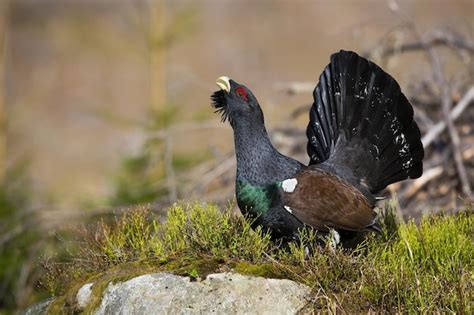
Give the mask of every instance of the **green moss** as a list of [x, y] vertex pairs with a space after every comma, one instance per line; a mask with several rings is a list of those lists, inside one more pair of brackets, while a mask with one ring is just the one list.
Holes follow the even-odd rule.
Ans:
[[98, 272], [85, 275], [68, 285], [68, 289], [60, 296], [55, 299], [47, 311], [50, 314], [77, 313], [79, 311], [77, 304], [76, 296], [80, 288], [87, 283], [93, 283], [90, 303], [87, 305], [86, 309], [82, 310], [85, 314], [91, 314], [100, 304], [103, 293], [109, 284], [110, 283], [114, 283], [123, 282], [138, 276], [145, 274], [162, 271], [161, 267], [163, 263], [156, 259], [151, 259], [147, 260], [125, 263], [112, 267], [103, 272]]
[[241, 274], [260, 277], [281, 279], [285, 277], [281, 270], [273, 264], [269, 263], [253, 264], [248, 262], [243, 261], [235, 264], [233, 268], [236, 272]]
[[83, 309], [84, 314], [92, 314], [99, 306], [104, 292], [110, 283], [116, 283], [123, 282], [141, 275], [162, 271], [161, 267], [162, 262], [155, 259], [127, 263], [113, 267], [105, 272], [96, 274], [90, 277], [85, 281], [82, 282], [80, 286], [74, 287], [67, 296], [69, 297], [68, 301], [71, 306], [77, 311], [75, 308], [77, 292], [85, 283], [93, 283], [91, 289], [92, 293], [90, 302], [84, 310]]
[[[54, 300], [48, 310], [48, 314], [53, 314], [76, 313], [81, 311], [85, 314], [92, 314], [99, 306], [104, 292], [110, 283], [116, 283], [123, 282], [141, 275], [162, 272], [168, 272], [183, 276], [188, 276], [193, 280], [206, 278], [208, 274], [217, 272], [223, 268], [228, 263], [224, 260], [210, 257], [186, 256], [166, 260], [153, 258], [140, 261], [125, 263], [118, 265], [112, 267], [103, 272], [89, 274], [74, 282], [70, 283], [66, 292]], [[78, 290], [87, 283], [93, 283], [91, 289], [92, 293], [90, 302], [84, 310], [79, 310], [76, 298]]]
[[[56, 263], [57, 269], [51, 268], [48, 273], [52, 289], [59, 297], [50, 308], [51, 313], [76, 312], [75, 299], [78, 290], [84, 283], [93, 282], [93, 300], [84, 313], [90, 313], [99, 305], [102, 294], [109, 283], [123, 281], [146, 273], [169, 272], [199, 280], [211, 273], [233, 271], [248, 275], [272, 278], [286, 278], [303, 283], [313, 288], [315, 298], [309, 307], [324, 312], [340, 309], [350, 313], [373, 312], [448, 312], [473, 313], [472, 299], [474, 285], [472, 253], [474, 249], [474, 220], [470, 210], [454, 216], [432, 216], [424, 218], [420, 223], [397, 224], [395, 218], [389, 212], [381, 218], [380, 224], [385, 232], [380, 235], [370, 235], [360, 247], [351, 251], [317, 245], [317, 236], [314, 231], [307, 229], [300, 231], [300, 240], [283, 247], [275, 246], [261, 229], [251, 230], [249, 221], [226, 210], [222, 211], [217, 206], [201, 203], [186, 204], [175, 204], [169, 209], [167, 223], [160, 223], [144, 206], [134, 208], [111, 223], [102, 223], [89, 230], [74, 256], [68, 258], [72, 263], [66, 264]], [[306, 248], [311, 250], [312, 254], [308, 256]]]
[[59, 296], [61, 297], [56, 297], [48, 307], [47, 312], [49, 314], [64, 314], [68, 312], [65, 309], [66, 301], [66, 297], [64, 296]]

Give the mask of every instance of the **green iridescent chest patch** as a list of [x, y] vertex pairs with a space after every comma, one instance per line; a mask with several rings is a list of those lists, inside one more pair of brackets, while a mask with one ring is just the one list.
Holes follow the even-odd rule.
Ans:
[[253, 217], [264, 215], [271, 207], [274, 202], [276, 202], [279, 197], [279, 192], [278, 190], [281, 186], [281, 182], [275, 182], [275, 183], [263, 186], [256, 186], [252, 185], [245, 181], [237, 180], [236, 187], [236, 196], [238, 204], [243, 213], [251, 215]]

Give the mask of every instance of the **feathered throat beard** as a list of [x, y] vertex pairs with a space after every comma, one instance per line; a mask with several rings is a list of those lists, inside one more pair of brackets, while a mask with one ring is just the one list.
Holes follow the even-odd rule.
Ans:
[[221, 116], [221, 121], [224, 122], [227, 120], [232, 124], [232, 121], [228, 111], [227, 102], [224, 90], [220, 90], [215, 92], [211, 95], [212, 105], [216, 110], [213, 112], [220, 114]]

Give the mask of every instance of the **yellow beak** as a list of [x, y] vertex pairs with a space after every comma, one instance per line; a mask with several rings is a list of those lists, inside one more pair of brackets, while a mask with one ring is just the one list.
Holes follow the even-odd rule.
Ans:
[[230, 79], [226, 76], [220, 76], [216, 81], [217, 86], [222, 90], [224, 90], [228, 92], [230, 92], [231, 87], [230, 84]]

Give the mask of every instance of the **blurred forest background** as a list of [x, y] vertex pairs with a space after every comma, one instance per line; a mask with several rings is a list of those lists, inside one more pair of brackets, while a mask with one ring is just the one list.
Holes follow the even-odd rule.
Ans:
[[233, 198], [235, 167], [231, 127], [221, 123], [210, 106], [209, 96], [216, 88], [214, 81], [218, 76], [226, 75], [250, 87], [261, 103], [273, 141], [281, 151], [306, 163], [304, 134], [312, 91], [332, 52], [347, 48], [371, 58], [396, 78], [415, 107], [415, 115], [421, 129], [426, 152], [424, 176], [417, 180], [392, 186], [386, 192], [387, 197], [398, 197], [399, 217], [406, 219], [434, 211], [455, 211], [471, 201], [474, 182], [474, 6], [473, 0], [365, 1], [258, 1], [242, 0], [238, 1], [68, 0], [0, 0], [0, 314], [22, 308], [47, 295], [39, 285], [41, 259], [62, 250], [68, 230], [112, 213], [126, 210], [127, 204], [152, 203], [157, 212], [178, 199], [204, 200], [226, 204]]

